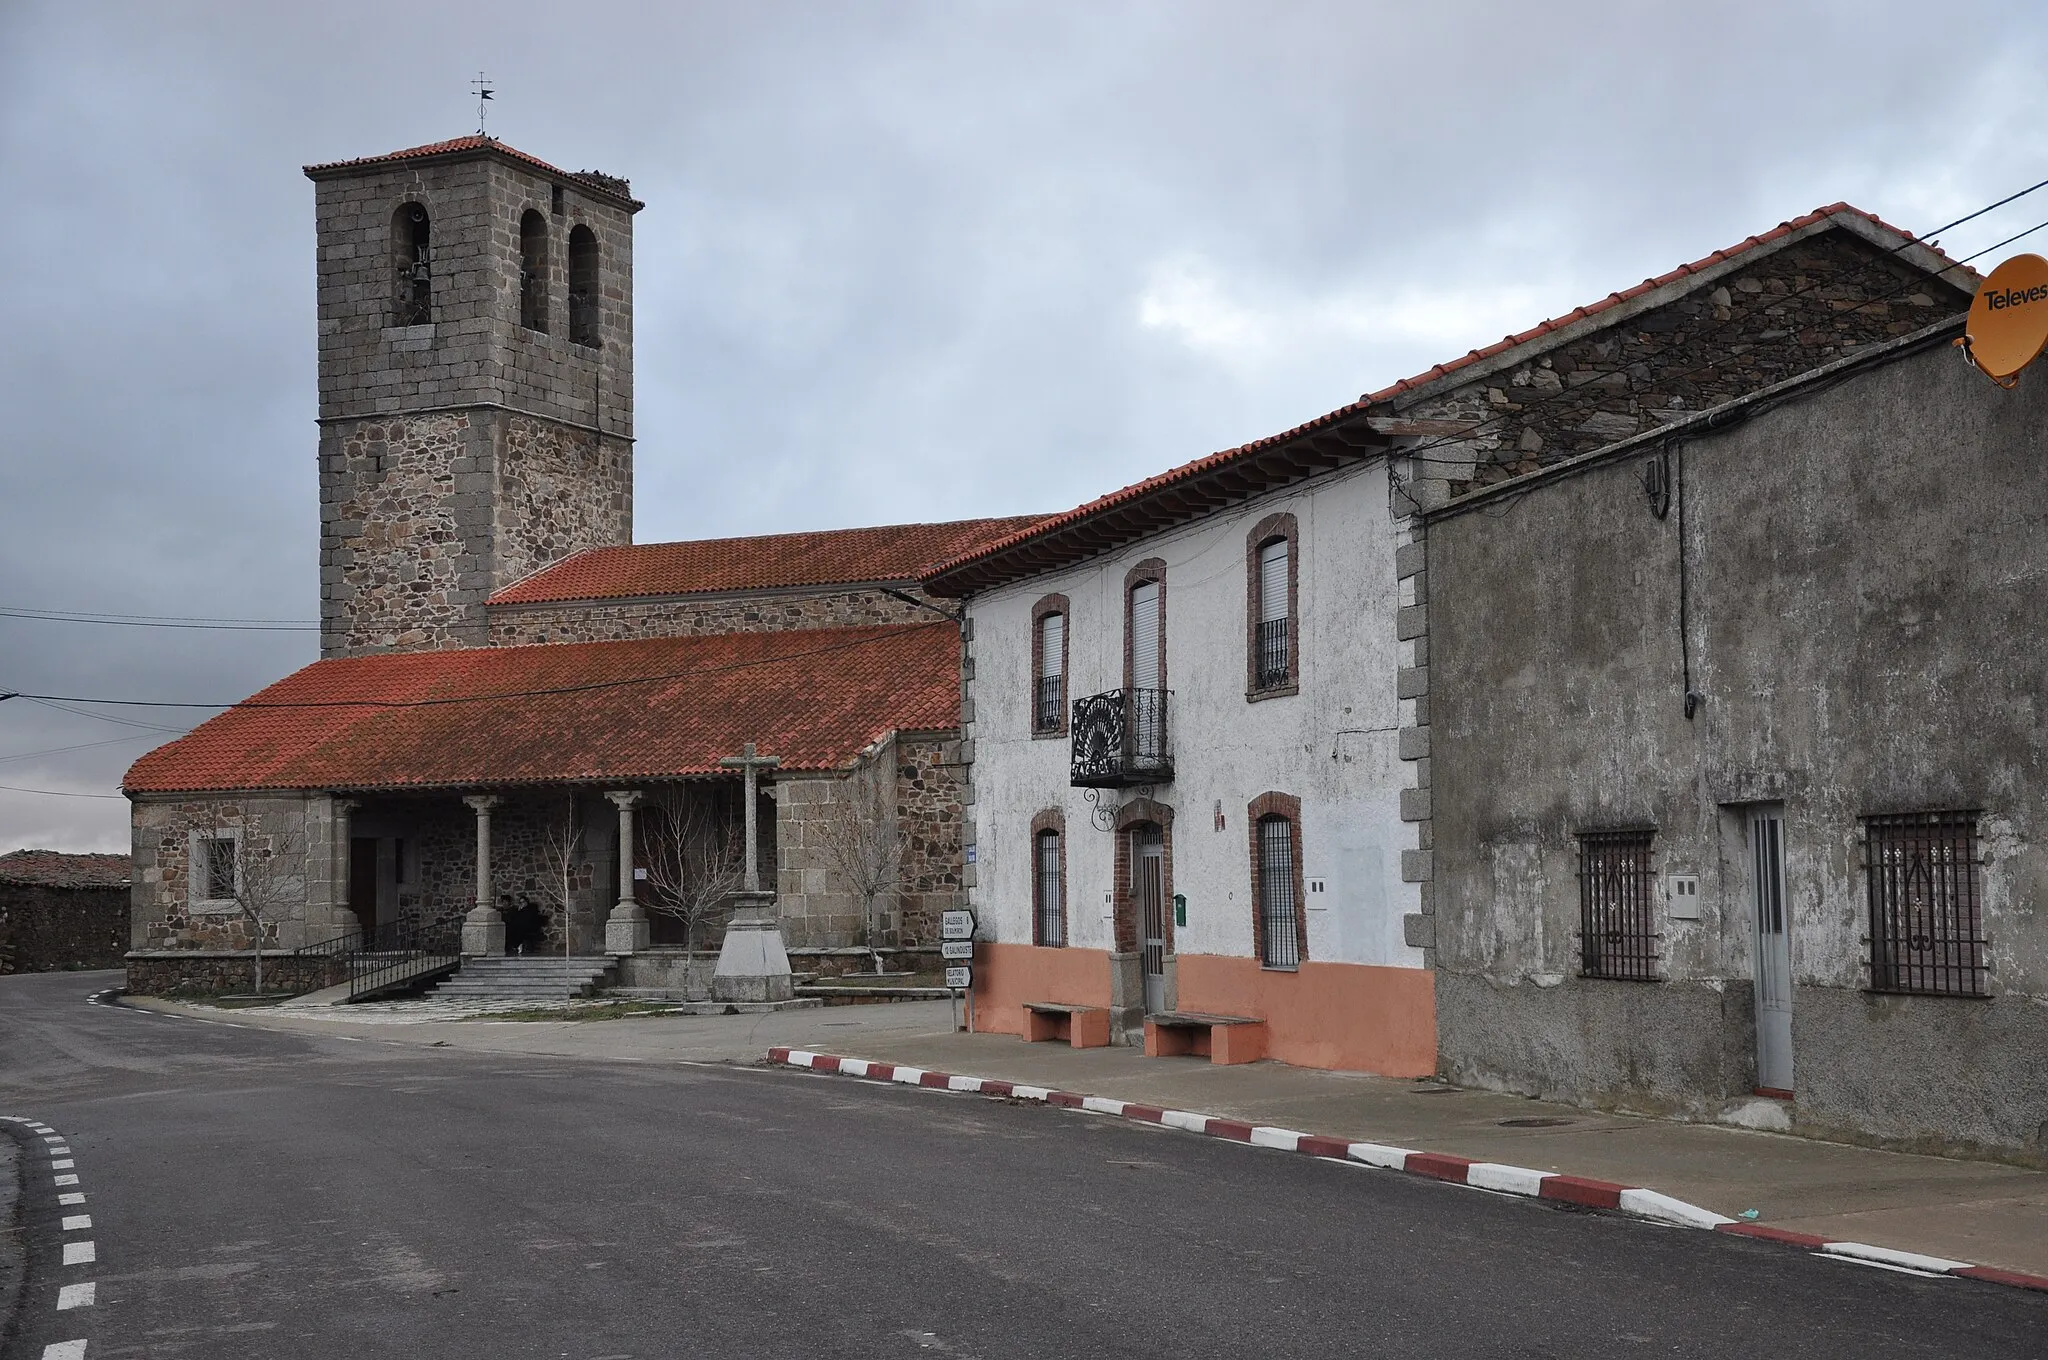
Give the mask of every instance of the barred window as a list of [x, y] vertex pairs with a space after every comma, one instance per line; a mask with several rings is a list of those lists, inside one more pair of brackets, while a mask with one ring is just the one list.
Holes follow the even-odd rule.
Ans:
[[1286, 685], [1291, 680], [1290, 545], [1284, 537], [1265, 543], [1258, 548], [1256, 593], [1258, 609], [1255, 631], [1255, 689], [1266, 689]]
[[1871, 950], [1871, 986], [1877, 991], [1957, 996], [1988, 995], [1977, 844], [1977, 811], [1954, 811], [1864, 817]]
[[1043, 614], [1038, 622], [1039, 664], [1034, 701], [1034, 731], [1055, 733], [1060, 727], [1065, 705], [1065, 615], [1056, 612]]
[[236, 840], [230, 836], [203, 837], [199, 843], [203, 856], [204, 892], [207, 900], [226, 901], [236, 898]]
[[1296, 824], [1291, 818], [1279, 814], [1261, 818], [1257, 824], [1258, 863], [1256, 867], [1261, 964], [1270, 968], [1296, 968], [1301, 963], [1300, 932], [1301, 922], [1296, 880]]
[[1035, 836], [1034, 873], [1035, 943], [1041, 946], [1060, 947], [1065, 945], [1065, 916], [1063, 896], [1063, 869], [1062, 838], [1058, 830], [1044, 830]]
[[1629, 980], [1657, 980], [1657, 955], [1654, 904], [1655, 875], [1652, 858], [1653, 828], [1633, 828], [1580, 833], [1581, 973], [1584, 977]]

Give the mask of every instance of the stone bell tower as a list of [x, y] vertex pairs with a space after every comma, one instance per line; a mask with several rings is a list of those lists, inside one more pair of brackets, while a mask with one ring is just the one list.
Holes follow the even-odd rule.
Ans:
[[322, 657], [484, 645], [487, 635], [483, 603], [496, 590], [573, 552], [632, 541], [632, 221], [640, 207], [625, 180], [592, 172], [566, 173], [479, 134], [378, 157], [306, 167], [315, 184], [318, 260]]

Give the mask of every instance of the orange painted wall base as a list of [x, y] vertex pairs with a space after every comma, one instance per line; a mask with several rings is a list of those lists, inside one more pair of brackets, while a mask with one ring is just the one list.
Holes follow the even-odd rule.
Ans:
[[[1406, 1077], [1431, 1075], [1437, 1070], [1433, 974], [1427, 970], [1307, 961], [1296, 971], [1266, 970], [1253, 959], [1185, 954], [1177, 957], [1178, 1010], [1253, 1017], [1265, 1021], [1265, 1057], [1295, 1065]], [[1026, 1035], [1026, 1001], [1107, 1007], [1110, 999], [1110, 964], [1103, 951], [988, 943], [976, 947], [974, 998], [978, 1030]]]

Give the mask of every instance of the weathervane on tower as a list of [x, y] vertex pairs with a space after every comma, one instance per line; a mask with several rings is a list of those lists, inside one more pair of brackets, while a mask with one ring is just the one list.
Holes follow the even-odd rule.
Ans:
[[488, 136], [485, 125], [487, 108], [487, 104], [493, 97], [495, 92], [484, 72], [480, 71], [478, 77], [470, 82], [477, 95], [479, 108], [479, 136]]

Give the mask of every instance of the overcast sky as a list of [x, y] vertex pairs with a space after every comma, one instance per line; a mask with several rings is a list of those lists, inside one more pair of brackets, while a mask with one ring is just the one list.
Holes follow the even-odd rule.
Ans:
[[[704, 3], [110, 4], [0, 0], [0, 549], [0, 607], [310, 620], [317, 612], [312, 188], [300, 165], [393, 150], [475, 130], [469, 79], [490, 72], [492, 133], [559, 166], [625, 175], [648, 205], [637, 222], [638, 541], [1058, 510], [1175, 464], [1291, 426], [1402, 376], [1839, 198], [1923, 231], [2048, 175], [2048, 14], [2037, 4], [1257, 3]], [[174, 631], [0, 618], [0, 691], [231, 702], [314, 657], [314, 633]], [[160, 733], [15, 700], [0, 704], [0, 785], [106, 795]], [[0, 848], [125, 849], [124, 801], [0, 791]], [[2047, 190], [1945, 241], [1964, 254], [2048, 217]], [[129, 721], [180, 728], [189, 711], [101, 709]]]

